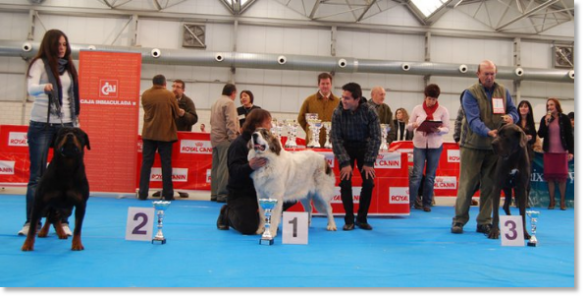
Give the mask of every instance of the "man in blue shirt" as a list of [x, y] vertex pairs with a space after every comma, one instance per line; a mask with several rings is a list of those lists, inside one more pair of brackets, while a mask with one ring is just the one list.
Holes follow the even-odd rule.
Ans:
[[488, 234], [491, 229], [491, 222], [493, 187], [495, 180], [497, 157], [493, 151], [491, 144], [492, 140], [497, 134], [497, 129], [504, 123], [515, 123], [519, 117], [509, 92], [506, 88], [495, 82], [497, 70], [496, 65], [491, 61], [486, 60], [479, 64], [477, 74], [479, 81], [464, 91], [462, 102], [462, 106], [465, 113], [465, 119], [462, 126], [462, 133], [467, 136], [461, 140], [460, 148], [460, 177], [455, 208], [455, 215], [450, 232], [458, 234], [463, 233], [463, 227], [469, 220], [469, 210], [475, 186], [480, 182], [480, 211], [477, 217], [477, 227], [476, 232]]

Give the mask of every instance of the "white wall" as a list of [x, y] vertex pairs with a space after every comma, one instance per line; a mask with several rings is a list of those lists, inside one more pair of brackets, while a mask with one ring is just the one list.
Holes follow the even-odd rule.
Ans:
[[[143, 64], [141, 92], [150, 87], [152, 76], [162, 73], [170, 80], [181, 79], [186, 81], [186, 94], [193, 98], [202, 122], [209, 123], [209, 108], [218, 97], [226, 81], [234, 80], [239, 90], [249, 89], [254, 93], [256, 104], [270, 111], [279, 119], [295, 118], [304, 99], [310, 94], [316, 92], [318, 71], [290, 71], [251, 69], [236, 69], [235, 75], [227, 68]], [[331, 57], [331, 27], [290, 25], [279, 27], [240, 23], [235, 34], [234, 24], [210, 20], [206, 25], [206, 50], [190, 49], [194, 51], [230, 51]], [[335, 47], [337, 57], [342, 58], [425, 61], [425, 39], [422, 33], [405, 34], [373, 32], [358, 29], [350, 30], [340, 27], [337, 31]], [[105, 15], [93, 17], [71, 16], [41, 13], [39, 18], [35, 18], [34, 41], [40, 41], [46, 28], [57, 28], [66, 32], [71, 43], [99, 44], [129, 46], [133, 38], [127, 16]], [[477, 64], [485, 59], [490, 59], [500, 66], [513, 66], [513, 39], [480, 38], [479, 32], [477, 38], [450, 37], [431, 35], [431, 62]], [[334, 94], [339, 95], [343, 84], [352, 81], [360, 83], [367, 98], [372, 87], [380, 85], [388, 89], [386, 100], [394, 112], [399, 106], [410, 110], [423, 100], [424, 81], [422, 76], [389, 74], [337, 73], [334, 79]], [[20, 58], [0, 56], [0, 124], [27, 124], [31, 103], [22, 105], [25, 94], [25, 79], [26, 63]], [[181, 49], [182, 23], [190, 20], [151, 18], [139, 18], [136, 44], [146, 47]], [[566, 83], [522, 82], [520, 92], [522, 98], [533, 102], [537, 116], [542, 115], [544, 100], [549, 96], [559, 97], [566, 113], [574, 110], [575, 85]], [[430, 77], [430, 83], [436, 83], [443, 89], [439, 102], [450, 110], [451, 118], [455, 118], [459, 103], [459, 93], [474, 82], [474, 78]], [[552, 68], [552, 43], [523, 40], [521, 44], [522, 66], [526, 68]], [[293, 21], [306, 21], [305, 17], [274, 1], [257, 1], [243, 16], [255, 20], [283, 19]], [[0, 40], [25, 40], [30, 26], [28, 12], [0, 12]], [[466, 6], [469, 11], [450, 10], [432, 26], [438, 29], [488, 31], [487, 26], [476, 21], [468, 15], [475, 8]], [[192, 13], [195, 19], [205, 15], [227, 17], [230, 13], [218, 1], [190, 0], [167, 9], [166, 13]], [[420, 23], [400, 5], [364, 20], [363, 24], [378, 24], [382, 27], [401, 26], [420, 27]], [[97, 1], [46, 0], [44, 6], [105, 8]], [[555, 34], [572, 37], [574, 33], [574, 22], [551, 29], [546, 35]], [[152, 9], [153, 1], [133, 1], [128, 5], [136, 9]], [[513, 92], [513, 82], [508, 80], [499, 81]], [[0, 0], [0, 4], [5, 3], [23, 4], [18, 1]], [[301, 9], [300, 1], [294, 1], [297, 8]]]

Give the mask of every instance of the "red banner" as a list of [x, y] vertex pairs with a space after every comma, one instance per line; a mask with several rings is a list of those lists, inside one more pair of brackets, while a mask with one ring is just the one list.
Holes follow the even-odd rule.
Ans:
[[90, 137], [91, 150], [86, 151], [85, 162], [91, 192], [135, 193], [136, 178], [135, 171], [137, 167], [136, 144], [137, 145], [140, 89], [141, 54], [135, 53], [102, 52], [96, 51], [80, 51], [79, 75], [80, 85], [81, 111], [80, 120], [81, 127]]

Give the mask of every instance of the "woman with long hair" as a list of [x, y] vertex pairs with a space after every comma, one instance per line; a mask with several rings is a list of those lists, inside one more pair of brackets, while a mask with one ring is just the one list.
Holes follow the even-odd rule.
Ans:
[[[527, 140], [527, 149], [529, 156], [529, 160], [531, 166], [534, 156], [534, 152], [533, 147], [537, 139], [537, 136], [533, 114], [533, 109], [529, 101], [523, 100], [518, 104], [517, 110], [520, 117], [516, 124], [525, 132]], [[511, 203], [512, 197], [512, 188], [505, 187], [503, 190], [505, 194], [505, 200], [504, 209], [506, 214], [510, 215], [509, 207]], [[529, 198], [530, 188], [530, 184], [527, 193], [527, 198]]]
[[390, 131], [389, 137], [391, 141], [401, 141], [412, 140], [414, 135], [412, 131], [407, 130], [405, 127], [409, 120], [409, 115], [405, 108], [398, 108], [395, 112], [394, 120], [393, 121], [394, 127], [394, 131]]
[[222, 207], [217, 222], [217, 228], [221, 230], [226, 230], [231, 227], [243, 234], [250, 235], [254, 234], [258, 228], [260, 219], [258, 211], [257, 194], [251, 177], [251, 173], [266, 164], [266, 159], [255, 157], [248, 161], [248, 144], [254, 132], [257, 128], [271, 129], [272, 125], [272, 118], [270, 112], [260, 108], [252, 111], [247, 117], [242, 128], [242, 132], [230, 145], [227, 158], [229, 177], [227, 186], [228, 192], [227, 204]]
[[[49, 148], [52, 140], [60, 128], [76, 126], [80, 109], [78, 78], [77, 72], [71, 57], [71, 50], [67, 36], [62, 31], [54, 29], [46, 32], [40, 45], [38, 52], [31, 62], [27, 72], [27, 89], [29, 97], [34, 99], [27, 136], [30, 159], [30, 173], [26, 196], [26, 221], [23, 227], [17, 234], [21, 235], [28, 235], [30, 216], [36, 187], [46, 167]], [[63, 229], [68, 236], [72, 234], [65, 216], [62, 220]]]
[[556, 204], [555, 199], [555, 184], [558, 184], [560, 195], [560, 210], [566, 210], [565, 194], [568, 175], [568, 162], [573, 159], [574, 142], [570, 120], [567, 115], [563, 114], [559, 100], [555, 98], [548, 98], [546, 105], [547, 114], [541, 118], [538, 134], [543, 139], [544, 163], [544, 179], [547, 181], [550, 201], [548, 209], [554, 209]]

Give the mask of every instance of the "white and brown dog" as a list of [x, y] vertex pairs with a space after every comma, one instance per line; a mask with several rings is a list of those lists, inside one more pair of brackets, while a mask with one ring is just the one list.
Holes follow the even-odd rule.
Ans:
[[[317, 210], [321, 213], [326, 214], [328, 219], [327, 230], [332, 231], [337, 230], [333, 217], [330, 201], [334, 197], [335, 177], [324, 156], [311, 150], [300, 151], [293, 153], [282, 150], [281, 142], [266, 129], [258, 128], [253, 134], [249, 144], [248, 160], [257, 157], [267, 158], [266, 165], [258, 169], [251, 174], [257, 194], [258, 199], [263, 198], [271, 198], [279, 200], [271, 215], [271, 234], [276, 237], [284, 202], [301, 201], [305, 210], [309, 213], [309, 225], [311, 219], [312, 209], [310, 203], [312, 199]], [[257, 234], [261, 234], [264, 230], [264, 211], [259, 206], [261, 219]]]

